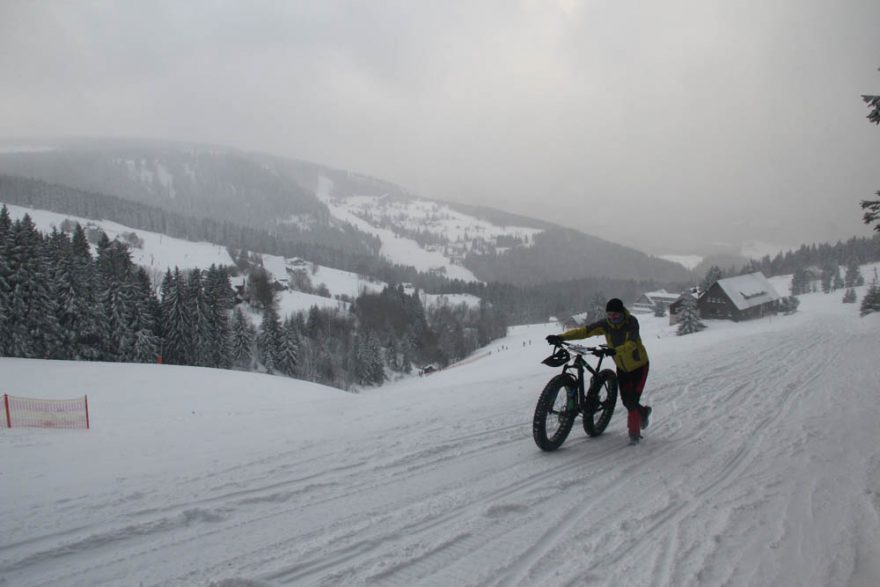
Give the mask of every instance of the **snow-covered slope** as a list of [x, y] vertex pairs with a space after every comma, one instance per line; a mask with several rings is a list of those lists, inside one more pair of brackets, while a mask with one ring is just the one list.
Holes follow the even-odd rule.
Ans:
[[[225, 247], [205, 242], [192, 242], [157, 233], [134, 229], [106, 220], [91, 220], [69, 215], [5, 204], [12, 219], [20, 219], [27, 213], [41, 232], [48, 233], [53, 227], [60, 228], [65, 220], [71, 220], [85, 227], [92, 226], [103, 230], [111, 240], [129, 234], [135, 234], [143, 243], [130, 249], [133, 262], [161, 275], [168, 269], [178, 267], [183, 270], [198, 267], [206, 270], [211, 264], [226, 265], [235, 265]], [[349, 303], [337, 300], [338, 295], [353, 299], [363, 292], [379, 292], [387, 285], [383, 282], [369, 277], [308, 262], [301, 259], [288, 259], [278, 256], [261, 254], [264, 267], [275, 280], [290, 280], [288, 269], [306, 271], [313, 287], [317, 288], [323, 284], [333, 297], [329, 298], [292, 290], [278, 292], [279, 313], [283, 316], [299, 312], [306, 312], [313, 306], [324, 308], [347, 308]], [[461, 294], [435, 295], [420, 292], [421, 301], [425, 307], [442, 304], [465, 304], [472, 307], [478, 306], [481, 300], [474, 295]]]
[[880, 455], [877, 394], [880, 314], [858, 318], [858, 305], [843, 305], [838, 295], [805, 294], [798, 314], [738, 324], [714, 321], [701, 333], [679, 338], [660, 318], [640, 317], [652, 362], [645, 397], [655, 414], [642, 446], [626, 447], [625, 418], [618, 412], [605, 435], [589, 440], [577, 426], [562, 449], [549, 455], [538, 450], [531, 439], [531, 419], [537, 395], [555, 371], [538, 364], [548, 351], [542, 336], [559, 328], [554, 325], [520, 326], [461, 366], [356, 395], [280, 377], [182, 367], [0, 359], [3, 392], [41, 397], [68, 397], [88, 393], [93, 427], [90, 431], [0, 429], [0, 585], [211, 585], [229, 587], [277, 585], [521, 585], [525, 586], [838, 585], [872, 586], [880, 583]]
[[[160, 274], [177, 266], [183, 270], [198, 267], [206, 270], [211, 264], [235, 265], [225, 247], [205, 242], [194, 242], [173, 238], [163, 234], [134, 229], [106, 220], [90, 220], [63, 214], [11, 205], [7, 205], [11, 218], [15, 220], [29, 214], [37, 228], [46, 234], [54, 227], [59, 228], [66, 219], [78, 222], [84, 227], [93, 226], [104, 231], [111, 240], [126, 234], [135, 234], [143, 243], [139, 246], [130, 248], [133, 262]], [[303, 262], [302, 270], [307, 271], [314, 288], [324, 284], [332, 296], [346, 296], [355, 299], [363, 290], [380, 291], [386, 284], [356, 274], [318, 265]], [[347, 303], [335, 299], [294, 291], [281, 291], [278, 296], [279, 310], [282, 316], [292, 313], [306, 311], [312, 306], [327, 307], [347, 307]], [[274, 279], [285, 280], [289, 278], [287, 270], [291, 260], [272, 255], [262, 255], [264, 267]]]
[[316, 194], [328, 207], [332, 215], [339, 220], [351, 224], [360, 230], [378, 237], [382, 243], [380, 253], [392, 262], [412, 266], [420, 271], [441, 273], [452, 279], [460, 279], [466, 281], [478, 281], [471, 271], [460, 265], [453, 264], [449, 258], [441, 252], [428, 250], [420, 246], [415, 240], [396, 234], [394, 230], [375, 225], [363, 218], [365, 213], [378, 212], [377, 198], [369, 197], [338, 199], [331, 197], [332, 181], [321, 176]]

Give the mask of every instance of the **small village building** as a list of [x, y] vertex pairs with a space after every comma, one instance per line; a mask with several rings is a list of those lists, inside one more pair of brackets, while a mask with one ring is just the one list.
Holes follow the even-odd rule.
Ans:
[[778, 310], [778, 302], [781, 297], [761, 272], [756, 272], [750, 274], [742, 275], [718, 280], [698, 298], [697, 304], [701, 319], [727, 319], [738, 321], [759, 318], [769, 314], [776, 314]]
[[563, 328], [567, 330], [583, 326], [587, 323], [588, 312], [583, 312], [576, 314], [572, 315], [565, 319], [562, 323]]
[[662, 307], [664, 310], [674, 302], [679, 299], [680, 294], [667, 292], [664, 288], [659, 290], [643, 293], [632, 305], [630, 310], [634, 313], [654, 313], [657, 309]]

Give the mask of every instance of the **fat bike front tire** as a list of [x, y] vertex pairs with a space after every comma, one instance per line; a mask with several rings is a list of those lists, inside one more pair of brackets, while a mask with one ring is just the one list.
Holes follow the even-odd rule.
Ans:
[[586, 434], [591, 437], [595, 437], [601, 435], [607, 427], [614, 413], [618, 394], [618, 384], [615, 372], [609, 369], [599, 371], [595, 378], [591, 391], [587, 395], [584, 409], [583, 424]]
[[567, 398], [575, 396], [577, 385], [575, 377], [565, 374], [560, 374], [551, 379], [547, 384], [541, 394], [537, 403], [533, 420], [533, 437], [538, 447], [545, 451], [553, 451], [559, 448], [566, 439], [571, 429], [577, 414], [577, 407]]

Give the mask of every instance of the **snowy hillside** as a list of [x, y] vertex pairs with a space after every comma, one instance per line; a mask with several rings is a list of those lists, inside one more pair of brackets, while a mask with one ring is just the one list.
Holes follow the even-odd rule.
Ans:
[[[129, 224], [167, 214], [183, 216], [176, 220], [186, 224], [201, 219], [210, 224], [199, 234], [222, 239], [225, 231], [214, 223], [231, 223], [238, 232], [252, 229], [336, 255], [343, 255], [352, 269], [354, 257], [379, 253], [392, 263], [467, 281], [493, 281], [523, 285], [592, 277], [607, 279], [650, 280], [668, 283], [689, 281], [691, 275], [681, 266], [575, 230], [493, 209], [427, 200], [390, 183], [378, 179], [302, 161], [239, 151], [228, 147], [132, 139], [47, 142], [48, 151], [0, 152], [0, 183], [4, 183], [4, 195], [10, 202], [78, 214], [97, 197], [123, 200], [119, 207], [105, 206], [114, 221]], [[132, 202], [151, 208], [148, 217], [133, 212]], [[162, 231], [155, 223], [145, 223], [139, 227]]]
[[[234, 265], [226, 248], [215, 244], [192, 242], [142, 230], [136, 230], [113, 222], [90, 220], [42, 210], [37, 210], [6, 204], [13, 221], [29, 214], [39, 230], [48, 234], [53, 227], [60, 228], [65, 220], [78, 222], [85, 227], [91, 226], [104, 231], [111, 240], [117, 238], [126, 241], [126, 235], [135, 235], [140, 244], [131, 247], [132, 260], [159, 275], [176, 266], [182, 269], [198, 267], [206, 270], [211, 264]], [[290, 277], [288, 270], [307, 272], [312, 285], [316, 288], [324, 284], [332, 298], [290, 290], [280, 292], [278, 296], [279, 311], [282, 316], [294, 313], [307, 311], [313, 306], [325, 308], [347, 308], [348, 304], [335, 298], [342, 296], [354, 299], [364, 291], [373, 292], [381, 291], [386, 283], [352, 273], [299, 260], [270, 255], [262, 255], [264, 267], [273, 278], [281, 282], [287, 282]], [[465, 304], [476, 307], [480, 299], [469, 295], [434, 295], [421, 292], [422, 303], [426, 306], [441, 304]]]
[[840, 295], [808, 294], [797, 314], [738, 324], [714, 321], [701, 333], [677, 338], [663, 319], [642, 316], [643, 336], [652, 360], [645, 397], [655, 414], [642, 446], [626, 447], [625, 418], [618, 412], [605, 435], [589, 440], [577, 426], [558, 453], [541, 453], [531, 439], [531, 417], [540, 389], [556, 371], [538, 364], [548, 351], [542, 339], [558, 325], [520, 326], [461, 366], [356, 395], [285, 378], [196, 368], [0, 359], [3, 392], [21, 396], [70, 397], [88, 393], [93, 427], [90, 431], [0, 429], [3, 465], [0, 471], [0, 585], [188, 585], [225, 587], [299, 585], [520, 585], [525, 586], [880, 585], [880, 455], [877, 394], [880, 314], [859, 318], [857, 305], [840, 303]]
[[[413, 265], [421, 271], [441, 272], [451, 278], [474, 282], [478, 279], [460, 263], [468, 252], [490, 247], [500, 254], [510, 248], [503, 243], [514, 242], [527, 248], [542, 230], [528, 227], [498, 226], [451, 209], [448, 205], [424, 199], [366, 195], [338, 198], [333, 195], [334, 181], [321, 175], [316, 194], [328, 207], [332, 215], [339, 220], [353, 224], [360, 230], [379, 237], [382, 242], [381, 253], [395, 263]], [[426, 234], [448, 243], [424, 247], [411, 238], [399, 234]]]

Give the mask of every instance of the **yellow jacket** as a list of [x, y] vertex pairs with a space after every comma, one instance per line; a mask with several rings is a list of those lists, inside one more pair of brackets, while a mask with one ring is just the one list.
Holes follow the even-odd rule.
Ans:
[[625, 319], [619, 324], [612, 324], [605, 318], [587, 325], [566, 331], [561, 336], [563, 340], [572, 340], [604, 335], [608, 348], [614, 348], [617, 354], [612, 357], [618, 369], [628, 372], [640, 368], [649, 362], [647, 352], [641, 341], [638, 320], [627, 311], [625, 311]]

